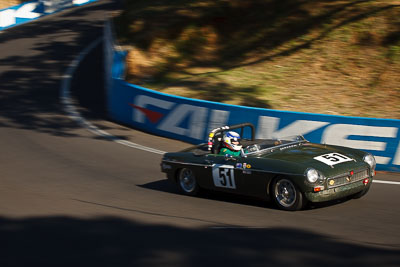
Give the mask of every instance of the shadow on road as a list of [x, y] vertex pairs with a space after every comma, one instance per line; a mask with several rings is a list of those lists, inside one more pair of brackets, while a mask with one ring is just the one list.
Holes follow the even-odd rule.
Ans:
[[113, 217], [82, 219], [67, 217], [42, 217], [22, 219], [12, 219], [2, 217], [0, 221], [1, 250], [0, 265], [4, 267], [11, 266], [153, 266], [281, 266], [285, 265], [308, 266], [398, 266], [400, 262], [399, 250], [361, 246], [347, 243], [310, 232], [285, 228], [257, 229], [216, 229], [211, 228], [187, 229], [163, 225], [148, 225]]
[[[104, 21], [107, 17], [107, 13], [115, 9], [115, 2], [107, 0], [72, 9], [56, 14], [13, 28], [1, 32], [0, 37], [1, 48], [0, 53], [0, 116], [1, 120], [0, 127], [7, 127], [27, 129], [59, 136], [73, 137], [77, 135], [71, 132], [81, 126], [64, 116], [63, 108], [60, 102], [60, 89], [63, 76], [66, 72], [69, 65], [85, 47], [95, 40], [101, 37]], [[101, 106], [93, 111], [104, 117], [104, 97], [102, 51], [95, 51], [101, 56], [95, 55], [90, 67], [86, 65], [81, 66], [87, 70], [84, 75], [90, 74], [90, 78], [95, 77], [94, 82], [90, 81], [91, 87], [86, 83], [73, 83], [78, 91], [77, 95], [87, 100], [90, 94], [90, 99], [95, 107]]]
[[[197, 197], [218, 201], [232, 203], [242, 205], [258, 207], [269, 209], [277, 209], [273, 202], [252, 197], [233, 194], [222, 192], [213, 192], [215, 191], [202, 190]], [[174, 194], [181, 194], [179, 190], [177, 185], [175, 185], [166, 179], [160, 180], [141, 185], [138, 185], [139, 187], [152, 190]], [[352, 199], [350, 197], [341, 199], [329, 201], [318, 203], [308, 203], [304, 210], [312, 210], [316, 209], [325, 208], [335, 205], [339, 205], [348, 201]]]

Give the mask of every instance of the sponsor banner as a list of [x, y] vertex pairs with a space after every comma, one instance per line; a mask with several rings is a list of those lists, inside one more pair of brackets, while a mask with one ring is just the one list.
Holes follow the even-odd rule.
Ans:
[[26, 3], [8, 8], [9, 9], [0, 10], [0, 30], [14, 26], [20, 24], [39, 18], [43, 13], [43, 8], [38, 1], [25, 2]]
[[127, 83], [121, 79], [113, 78], [108, 98], [109, 112], [112, 119], [145, 131], [195, 144], [206, 142], [208, 134], [213, 128], [245, 122], [253, 123], [256, 128], [256, 138], [264, 139], [297, 135], [302, 135], [308, 140], [315, 143], [323, 143], [351, 147], [370, 152], [377, 158], [377, 170], [400, 171], [400, 120], [379, 119], [338, 116], [304, 113], [289, 112], [231, 105], [174, 96], [165, 94]]
[[38, 0], [38, 1], [43, 7], [43, 12], [46, 14], [50, 14], [55, 12], [72, 6], [74, 1], [72, 0]]
[[0, 31], [4, 29], [8, 28], [24, 23], [28, 22], [49, 14], [74, 6], [78, 6], [93, 2], [98, 0], [36, 0], [34, 1], [26, 2], [20, 5], [14, 6], [6, 9], [0, 10]]

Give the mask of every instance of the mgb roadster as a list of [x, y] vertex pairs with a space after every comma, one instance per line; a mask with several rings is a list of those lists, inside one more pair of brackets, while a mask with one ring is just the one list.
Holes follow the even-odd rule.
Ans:
[[[375, 172], [376, 163], [373, 155], [363, 151], [346, 147], [311, 143], [302, 136], [274, 139], [255, 139], [255, 128], [250, 122], [236, 125], [217, 128], [210, 132], [208, 142], [177, 152], [164, 154], [161, 164], [162, 171], [166, 173], [168, 179], [177, 184], [183, 194], [190, 195], [195, 195], [202, 189], [227, 192], [255, 197], [267, 200], [272, 199], [279, 209], [292, 211], [303, 209], [308, 202], [323, 202], [348, 197], [359, 198], [366, 194], [370, 188]], [[232, 147], [237, 150], [226, 154]], [[240, 139], [244, 134], [249, 137]], [[235, 138], [229, 141], [229, 137]]]

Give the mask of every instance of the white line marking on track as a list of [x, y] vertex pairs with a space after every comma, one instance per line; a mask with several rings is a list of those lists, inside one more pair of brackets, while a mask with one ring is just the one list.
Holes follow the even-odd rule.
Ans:
[[71, 81], [75, 71], [80, 63], [89, 52], [102, 42], [102, 38], [101, 37], [94, 41], [79, 54], [70, 64], [66, 72], [63, 76], [62, 79], [60, 97], [61, 102], [64, 106], [64, 110], [72, 120], [76, 121], [80, 125], [85, 128], [92, 133], [96, 135], [101, 136], [119, 144], [121, 144], [133, 148], [161, 155], [167, 152], [156, 149], [148, 147], [125, 140], [112, 135], [109, 133], [100, 129], [88, 121], [84, 119], [74, 106], [70, 91]]
[[[133, 148], [161, 155], [167, 152], [156, 149], [148, 147], [125, 140], [112, 135], [109, 133], [100, 129], [83, 118], [77, 110], [73, 104], [70, 92], [70, 87], [72, 78], [77, 68], [80, 63], [89, 52], [102, 42], [102, 36], [94, 41], [79, 54], [70, 64], [66, 72], [63, 76], [61, 86], [60, 99], [65, 111], [71, 119], [75, 121], [83, 127], [94, 134], [108, 139], [113, 141], [113, 142]], [[389, 181], [379, 180], [373, 180], [374, 183], [389, 184], [396, 185], [400, 185], [400, 182]]]
[[213, 227], [209, 227], [209, 229], [220, 230], [251, 230], [268, 229], [267, 227], [243, 226], [225, 226], [227, 227], [221, 226], [211, 226]]
[[373, 180], [374, 183], [390, 184], [395, 185], [400, 185], [400, 182], [391, 181], [379, 180]]

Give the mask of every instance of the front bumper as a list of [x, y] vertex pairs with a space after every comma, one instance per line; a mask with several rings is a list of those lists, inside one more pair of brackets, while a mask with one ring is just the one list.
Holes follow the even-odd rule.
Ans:
[[339, 199], [355, 194], [364, 190], [371, 186], [373, 178], [369, 176], [369, 180], [368, 184], [364, 184], [362, 180], [352, 183], [329, 189], [323, 190], [319, 192], [305, 192], [305, 195], [308, 200], [312, 202], [321, 202]]

